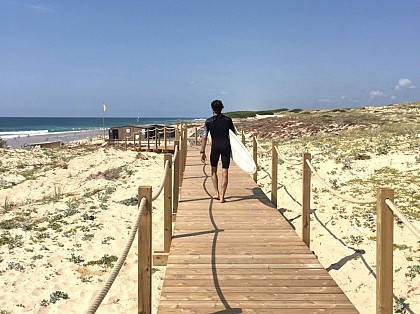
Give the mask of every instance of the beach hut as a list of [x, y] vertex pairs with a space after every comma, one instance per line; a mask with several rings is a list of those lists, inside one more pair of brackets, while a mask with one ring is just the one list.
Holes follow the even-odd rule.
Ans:
[[[133, 125], [117, 126], [109, 128], [109, 139], [111, 140], [122, 141], [126, 139], [129, 140], [146, 140], [148, 133], [150, 139], [155, 139], [156, 134], [156, 129], [162, 129], [166, 126], [163, 125], [154, 124], [150, 125]], [[167, 133], [167, 138], [175, 137], [175, 130], [168, 128]], [[159, 132], [159, 138], [163, 138], [164, 136], [163, 132]]]

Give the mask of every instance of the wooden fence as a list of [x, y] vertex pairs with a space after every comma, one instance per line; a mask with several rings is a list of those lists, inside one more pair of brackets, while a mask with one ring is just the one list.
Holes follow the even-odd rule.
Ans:
[[[355, 199], [342, 195], [331, 188], [316, 172], [311, 162], [311, 154], [307, 152], [303, 152], [301, 161], [290, 161], [282, 155], [282, 160], [291, 165], [297, 166], [300, 165], [302, 169], [302, 227], [300, 234], [302, 239], [309, 248], [310, 246], [310, 219], [311, 197], [311, 179], [313, 174], [326, 187], [328, 191], [348, 202], [362, 204], [372, 204], [376, 203], [377, 213], [376, 265], [377, 269], [376, 280], [376, 313], [387, 314], [393, 313], [393, 237], [394, 215], [398, 217], [416, 237], [420, 239], [420, 232], [409, 221], [394, 204], [394, 189], [387, 187], [377, 187], [377, 197], [370, 199]], [[250, 144], [253, 157], [258, 169], [258, 146], [265, 152], [271, 152], [271, 193], [270, 198], [272, 203], [277, 207], [278, 173], [278, 167], [279, 153], [277, 141], [271, 141], [271, 149], [267, 150], [263, 150], [262, 146], [259, 144], [256, 136], [252, 134]], [[241, 135], [243, 144], [246, 145], [245, 134], [242, 130]], [[257, 182], [257, 171], [253, 176], [254, 181]]]
[[[172, 227], [173, 215], [177, 212], [179, 197], [179, 189], [182, 185], [183, 175], [185, 169], [187, 150], [187, 128], [181, 125], [180, 130], [176, 131], [176, 136], [174, 142], [174, 154], [166, 153], [164, 157], [164, 170], [161, 183], [154, 194], [151, 186], [140, 186], [138, 189], [138, 214], [128, 241], [125, 248], [104, 285], [91, 304], [87, 313], [95, 313], [111, 287], [121, 268], [127, 256], [130, 249], [136, 233], [138, 233], [138, 313], [151, 313], [152, 305], [152, 265], [166, 265], [172, 238]], [[160, 195], [163, 190], [164, 201], [164, 250], [152, 252], [152, 204]]]
[[[153, 196], [151, 186], [139, 186], [138, 195], [139, 220], [134, 229], [134, 234], [138, 231], [139, 262], [138, 267], [138, 313], [151, 313], [151, 292], [152, 288], [151, 275], [152, 265], [165, 265], [169, 251], [172, 235], [172, 220], [177, 211], [179, 198], [179, 189], [182, 185], [183, 173], [185, 168], [188, 140], [188, 128], [182, 125], [176, 132], [173, 154], [165, 154], [164, 161], [164, 173], [161, 185]], [[325, 183], [316, 172], [311, 163], [311, 153], [303, 152], [301, 161], [289, 161], [281, 155], [284, 161], [292, 165], [302, 165], [302, 224], [301, 237], [308, 247], [310, 246], [310, 234], [311, 180], [313, 174], [327, 187], [329, 191], [345, 200], [361, 204], [367, 204], [376, 203], [377, 209], [377, 260], [376, 313], [393, 313], [393, 216], [397, 215], [419, 239], [420, 232], [405, 218], [394, 204], [394, 190], [390, 188], [378, 188], [376, 198], [358, 200], [340, 195]], [[163, 190], [164, 194], [164, 250], [160, 252], [152, 252], [152, 221], [151, 212], [153, 200], [157, 198]], [[270, 150], [265, 152], [271, 151], [271, 202], [277, 207], [278, 167], [279, 153], [276, 141], [272, 141]], [[125, 257], [119, 259], [103, 288], [97, 296], [89, 309], [87, 313], [95, 313], [110, 287], [125, 259]], [[258, 147], [262, 148], [255, 135], [252, 135], [252, 153], [254, 160], [258, 165]], [[198, 131], [196, 127], [192, 144], [199, 145]], [[242, 142], [246, 144], [245, 132], [242, 132]], [[254, 181], [257, 182], [257, 171], [253, 176]], [[155, 146], [159, 146], [156, 141]]]

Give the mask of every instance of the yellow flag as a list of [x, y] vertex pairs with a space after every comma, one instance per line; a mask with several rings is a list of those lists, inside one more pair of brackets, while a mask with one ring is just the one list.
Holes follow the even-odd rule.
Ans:
[[103, 111], [105, 112], [107, 108], [105, 104], [103, 104]]

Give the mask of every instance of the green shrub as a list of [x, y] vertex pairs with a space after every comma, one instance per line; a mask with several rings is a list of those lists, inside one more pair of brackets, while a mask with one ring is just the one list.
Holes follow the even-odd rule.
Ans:
[[303, 109], [291, 109], [293, 110], [289, 110], [289, 112], [294, 113], [299, 113], [303, 111]]

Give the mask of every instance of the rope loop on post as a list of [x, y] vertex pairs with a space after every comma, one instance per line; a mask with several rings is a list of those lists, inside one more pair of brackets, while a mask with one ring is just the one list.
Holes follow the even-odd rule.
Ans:
[[162, 180], [160, 185], [158, 189], [152, 196], [152, 201], [154, 201], [158, 198], [161, 193], [163, 189], [166, 177], [166, 175], [170, 168], [169, 167], [169, 163], [168, 159], [165, 163], [165, 167], [164, 168]]
[[117, 262], [113, 268], [107, 280], [100, 291], [97, 295], [94, 300], [91, 304], [86, 314], [91, 314], [96, 313], [97, 310], [114, 282], [126, 259], [137, 232], [141, 217], [145, 211], [146, 205], [146, 198], [142, 198], [139, 208], [137, 216], [132, 226], [129, 238], [123, 251]]
[[377, 202], [376, 198], [368, 199], [358, 199], [345, 196], [341, 194], [334, 190], [333, 189], [330, 185], [325, 182], [316, 171], [310, 161], [306, 160], [306, 162], [315, 176], [327, 189], [329, 191], [336, 196], [351, 203], [362, 204], [372, 204]]
[[277, 145], [275, 148], [276, 152], [277, 150], [278, 157], [281, 157], [279, 158], [285, 162], [285, 163], [290, 165], [295, 166], [301, 165], [301, 161], [289, 160], [282, 154], [279, 151]]
[[406, 217], [396, 206], [391, 200], [387, 199], [386, 198], [385, 202], [388, 206], [393, 212], [407, 227], [419, 240], [420, 238], [420, 232]]

